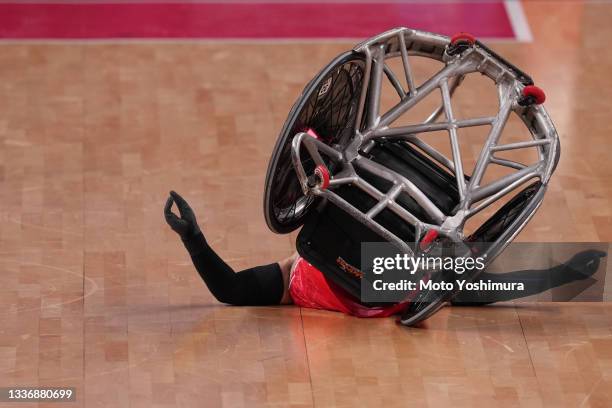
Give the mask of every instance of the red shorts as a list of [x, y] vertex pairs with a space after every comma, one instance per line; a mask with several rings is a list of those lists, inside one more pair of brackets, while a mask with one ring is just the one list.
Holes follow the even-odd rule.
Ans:
[[332, 282], [328, 281], [319, 270], [299, 256], [292, 267], [289, 287], [289, 291], [294, 303], [299, 306], [308, 308], [321, 309], [341, 312], [358, 317], [387, 317], [402, 312], [408, 303], [401, 303], [383, 307], [370, 308], [362, 305], [342, 288]]

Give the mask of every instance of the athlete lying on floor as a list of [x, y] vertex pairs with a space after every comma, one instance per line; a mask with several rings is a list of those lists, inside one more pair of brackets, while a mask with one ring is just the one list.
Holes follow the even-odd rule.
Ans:
[[[388, 306], [371, 308], [361, 304], [344, 290], [325, 278], [322, 273], [296, 254], [276, 263], [250, 268], [237, 273], [219, 257], [208, 244], [198, 225], [193, 211], [185, 200], [173, 190], [167, 200], [164, 211], [166, 220], [172, 229], [179, 234], [199, 274], [217, 300], [223, 303], [244, 306], [294, 304], [305, 307], [337, 311], [361, 317], [386, 317], [401, 312], [406, 305], [401, 303]], [[497, 274], [484, 272], [479, 275], [480, 279], [496, 282], [523, 282], [526, 289], [519, 294], [508, 291], [489, 291], [475, 300], [473, 293], [459, 293], [451, 303], [459, 305], [479, 305], [529, 296], [578, 280], [588, 278], [599, 268], [599, 259], [606, 254], [600, 251], [588, 250], [576, 255], [566, 263], [544, 270], [528, 270]], [[174, 202], [177, 206], [181, 217], [173, 213], [171, 209]]]

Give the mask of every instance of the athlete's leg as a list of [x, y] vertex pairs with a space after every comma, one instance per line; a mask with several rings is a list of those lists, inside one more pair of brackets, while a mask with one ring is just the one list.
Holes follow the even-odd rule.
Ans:
[[[184, 199], [175, 192], [171, 192], [165, 207], [165, 218], [169, 225], [180, 235], [197, 271], [215, 298], [221, 302], [236, 305], [277, 305], [286, 300], [288, 281], [289, 260], [285, 260], [280, 263], [259, 266], [236, 272], [220, 258], [207, 242], [198, 225], [193, 211]], [[173, 202], [177, 204], [181, 217], [177, 217], [171, 210]]]
[[507, 301], [540, 293], [556, 287], [592, 276], [598, 269], [601, 258], [607, 255], [603, 252], [594, 250], [587, 250], [574, 255], [569, 261], [549, 269], [541, 270], [527, 270], [498, 274], [484, 272], [478, 276], [478, 280], [505, 283], [523, 283], [524, 291], [506, 291], [502, 290], [488, 291], [462, 291], [453, 299], [452, 304], [468, 306], [481, 305], [502, 301]]

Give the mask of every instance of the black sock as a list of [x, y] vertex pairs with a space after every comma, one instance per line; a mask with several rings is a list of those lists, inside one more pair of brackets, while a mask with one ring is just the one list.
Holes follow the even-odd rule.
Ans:
[[276, 305], [280, 304], [284, 291], [284, 285], [282, 273], [278, 263], [247, 269], [237, 273], [219, 257], [206, 241], [202, 233], [200, 233], [183, 241], [191, 257], [197, 271], [217, 300], [224, 303], [243, 306]]
[[592, 276], [598, 270], [600, 259], [607, 255], [603, 252], [594, 250], [587, 250], [577, 254], [566, 262], [546, 270], [525, 270], [499, 274], [483, 272], [476, 279], [485, 282], [489, 281], [497, 283], [523, 283], [524, 291], [497, 290], [480, 292], [474, 291], [464, 291], [457, 294], [451, 302], [454, 305], [474, 306], [488, 304], [501, 301], [507, 301], [540, 293], [556, 287]]

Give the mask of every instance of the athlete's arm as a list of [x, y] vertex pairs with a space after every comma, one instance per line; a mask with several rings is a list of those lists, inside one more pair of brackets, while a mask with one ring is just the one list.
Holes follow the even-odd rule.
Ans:
[[[194, 212], [185, 200], [173, 190], [167, 200], [164, 211], [165, 219], [172, 229], [179, 234], [189, 254], [198, 273], [218, 301], [229, 304], [245, 306], [270, 305], [278, 305], [284, 300], [288, 285], [288, 273], [282, 269], [287, 269], [286, 262], [282, 264], [276, 263], [251, 268], [235, 273], [233, 269], [222, 260], [208, 244], [198, 225]], [[174, 202], [177, 206], [181, 217], [173, 213], [171, 209]]]

